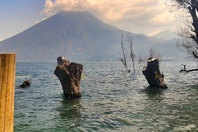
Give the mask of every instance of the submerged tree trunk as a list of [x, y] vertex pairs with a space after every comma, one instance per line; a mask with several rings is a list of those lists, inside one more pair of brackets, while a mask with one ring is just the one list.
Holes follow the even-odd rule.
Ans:
[[77, 63], [71, 62], [65, 58], [63, 57], [58, 57], [57, 60], [58, 65], [57, 66], [54, 72], [54, 73], [59, 79], [62, 85], [62, 87], [64, 94], [67, 98], [76, 98], [81, 97], [80, 89], [80, 85], [81, 77], [83, 69], [83, 65]]
[[126, 57], [126, 52], [124, 48], [123, 41], [123, 36], [122, 34], [121, 43], [122, 52], [123, 54], [123, 58], [120, 58], [120, 60], [128, 72], [130, 73], [130, 70], [128, 69]]
[[128, 32], [127, 38], [130, 50], [130, 55], [132, 63], [134, 74], [135, 72], [135, 63], [134, 65], [135, 54], [133, 52], [133, 39], [131, 34], [129, 33]]
[[146, 77], [147, 81], [151, 87], [162, 88], [167, 88], [167, 86], [164, 81], [164, 77], [163, 72], [161, 75], [159, 68], [159, 63], [158, 59], [152, 58], [150, 57], [147, 63], [147, 67], [144, 67], [142, 73], [143, 71], [143, 73], [145, 76]]

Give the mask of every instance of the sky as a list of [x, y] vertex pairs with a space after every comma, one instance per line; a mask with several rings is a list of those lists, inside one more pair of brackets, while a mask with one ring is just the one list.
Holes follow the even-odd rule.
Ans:
[[0, 41], [4, 40], [17, 34], [29, 28], [39, 22], [63, 10], [70, 11], [87, 11], [91, 13], [96, 17], [106, 23], [127, 31], [139, 34], [143, 34], [151, 36], [152, 35], [165, 30], [170, 30], [176, 32], [179, 24], [179, 20], [176, 16], [175, 12], [171, 11], [170, 5], [169, 7], [166, 0], [0, 0]]

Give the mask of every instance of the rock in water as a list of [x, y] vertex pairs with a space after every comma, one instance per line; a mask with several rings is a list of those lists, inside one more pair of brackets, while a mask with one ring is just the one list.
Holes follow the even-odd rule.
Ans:
[[81, 97], [80, 89], [80, 85], [81, 77], [83, 69], [83, 65], [73, 62], [71, 62], [65, 58], [63, 57], [58, 57], [57, 60], [58, 65], [57, 66], [54, 72], [54, 73], [59, 79], [61, 83], [64, 94], [66, 98], [76, 98]]
[[25, 81], [18, 87], [23, 88], [29, 87], [31, 82], [29, 81], [31, 80], [27, 80]]
[[163, 72], [161, 75], [159, 68], [159, 63], [158, 59], [152, 58], [150, 56], [149, 60], [148, 58], [147, 67], [144, 67], [142, 71], [145, 76], [147, 80], [147, 81], [151, 87], [162, 88], [167, 88], [167, 86], [164, 81], [164, 77]]

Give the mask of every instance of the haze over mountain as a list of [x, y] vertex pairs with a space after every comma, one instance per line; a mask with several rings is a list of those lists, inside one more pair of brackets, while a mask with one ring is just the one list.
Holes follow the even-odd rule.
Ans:
[[166, 40], [171, 40], [172, 39], [179, 38], [179, 36], [175, 33], [169, 30], [165, 30], [165, 31], [160, 32], [156, 34], [152, 35], [152, 37]]
[[[96, 18], [91, 14], [87, 12], [63, 11], [49, 18], [38, 23], [26, 30], [10, 38], [0, 42], [0, 52], [16, 52], [17, 56], [17, 61], [32, 61], [36, 62], [41, 61], [56, 61], [57, 56], [64, 56], [73, 61], [74, 60], [90, 61], [91, 60], [118, 60], [122, 55], [120, 43], [122, 34], [129, 34], [125, 31], [104, 23]], [[149, 48], [154, 48], [157, 52], [162, 52], [164, 57], [176, 57], [182, 54], [175, 49], [176, 44], [176, 40], [168, 41], [163, 40], [149, 37], [144, 35], [135, 34], [131, 33], [133, 37], [134, 49], [135, 54], [138, 54], [143, 51], [148, 52]], [[128, 46], [125, 39], [125, 48], [129, 47]], [[164, 52], [165, 47], [170, 50]]]

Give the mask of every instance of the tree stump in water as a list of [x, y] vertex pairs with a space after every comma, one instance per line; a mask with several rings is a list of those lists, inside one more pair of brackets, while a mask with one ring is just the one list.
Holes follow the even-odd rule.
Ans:
[[76, 98], [81, 97], [80, 89], [80, 85], [81, 77], [83, 69], [83, 65], [77, 63], [71, 62], [65, 58], [63, 57], [58, 57], [57, 60], [58, 65], [57, 66], [54, 72], [54, 73], [59, 79], [61, 83], [64, 94], [66, 98]]
[[29, 81], [31, 80], [27, 80], [25, 81], [18, 87], [23, 88], [29, 87], [31, 82]]
[[147, 81], [151, 87], [160, 88], [167, 88], [167, 86], [164, 81], [164, 77], [163, 72], [161, 75], [159, 68], [159, 63], [158, 59], [152, 58], [150, 56], [149, 60], [148, 58], [147, 67], [144, 67], [142, 71], [145, 76], [147, 80]]

